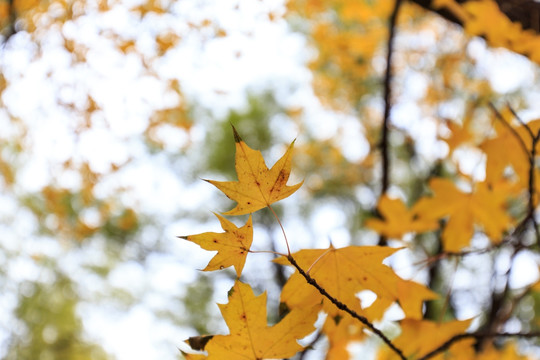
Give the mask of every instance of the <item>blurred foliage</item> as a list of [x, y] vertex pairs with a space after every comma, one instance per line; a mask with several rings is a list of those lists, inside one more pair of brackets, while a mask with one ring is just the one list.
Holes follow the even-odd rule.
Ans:
[[79, 299], [76, 290], [76, 286], [70, 278], [59, 272], [55, 272], [52, 283], [36, 282], [25, 282], [20, 284], [18, 304], [15, 312], [19, 320], [11, 339], [10, 339], [8, 352], [5, 358], [10, 360], [21, 359], [89, 360], [112, 359], [114, 358], [106, 354], [103, 349], [87, 340], [83, 333], [83, 326], [76, 309]]
[[215, 126], [212, 130], [207, 132], [207, 138], [205, 142], [208, 146], [208, 151], [207, 160], [205, 163], [204, 170], [213, 171], [229, 176], [234, 176], [234, 169], [231, 170], [229, 164], [234, 161], [234, 149], [235, 143], [231, 141], [232, 125], [242, 130], [242, 136], [255, 144], [262, 151], [269, 149], [274, 143], [275, 136], [270, 129], [272, 117], [283, 111], [271, 92], [267, 92], [259, 95], [251, 93], [247, 94], [247, 104], [244, 109], [238, 110], [231, 110], [223, 121], [217, 122]]
[[208, 334], [215, 330], [209, 328], [213, 320], [209, 313], [209, 308], [214, 291], [213, 282], [206, 276], [200, 275], [193, 284], [189, 285], [186, 289], [186, 295], [182, 298], [182, 302], [185, 308], [187, 317], [185, 321], [196, 330], [199, 334]]

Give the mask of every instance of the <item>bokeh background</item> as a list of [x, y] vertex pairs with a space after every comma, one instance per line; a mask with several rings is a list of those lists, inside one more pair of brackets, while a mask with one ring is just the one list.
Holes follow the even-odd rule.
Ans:
[[[183, 340], [196, 334], [227, 332], [215, 303], [224, 303], [235, 275], [231, 269], [211, 274], [200, 272], [211, 256], [176, 236], [221, 230], [212, 212], [228, 211], [233, 204], [203, 179], [234, 180], [234, 145], [231, 122], [249, 145], [262, 151], [270, 166], [294, 138], [296, 152], [291, 183], [304, 179], [302, 190], [277, 206], [293, 249], [377, 243], [377, 234], [362, 227], [364, 219], [373, 215], [380, 188], [378, 142], [383, 110], [382, 93], [388, 17], [393, 2], [337, 2], [330, 13], [316, 1], [285, 0], [99, 0], [4, 0], [0, 2], [2, 38], [0, 58], [0, 357], [5, 359], [74, 360], [97, 359], [179, 359]], [[396, 45], [392, 128], [392, 195], [414, 201], [422, 191], [417, 180], [457, 170], [477, 180], [485, 176], [483, 156], [473, 149], [456, 149], [448, 135], [451, 121], [463, 122], [474, 116], [479, 125], [489, 122], [487, 114], [476, 110], [477, 104], [510, 102], [526, 120], [539, 117], [538, 68], [527, 59], [503, 49], [489, 49], [483, 39], [467, 37], [461, 28], [408, 3], [400, 15]], [[487, 255], [483, 262], [443, 265], [455, 273], [453, 310], [461, 318], [478, 314], [490, 293], [485, 268], [497, 263]], [[278, 291], [287, 273], [269, 263], [269, 254], [250, 254], [243, 275], [256, 289], [269, 291], [270, 308], [278, 308]], [[255, 213], [255, 249], [285, 251], [280, 231], [268, 212]], [[399, 275], [425, 282], [429, 275], [412, 247], [394, 261]], [[538, 276], [536, 255], [524, 252], [512, 284], [516, 288], [534, 282]], [[436, 241], [425, 234], [424, 245]], [[483, 129], [477, 136], [489, 136]]]

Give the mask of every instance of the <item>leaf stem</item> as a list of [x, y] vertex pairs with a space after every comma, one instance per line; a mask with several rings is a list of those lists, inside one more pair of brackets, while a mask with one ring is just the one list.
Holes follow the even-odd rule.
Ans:
[[267, 205], [267, 206], [271, 211], [276, 219], [282, 231], [286, 245], [287, 249], [287, 256], [290, 256], [291, 254], [288, 240], [283, 226], [278, 216], [270, 204]]
[[248, 252], [253, 253], [265, 253], [277, 255], [286, 257], [288, 255], [276, 251], [268, 250], [253, 250], [249, 249]]

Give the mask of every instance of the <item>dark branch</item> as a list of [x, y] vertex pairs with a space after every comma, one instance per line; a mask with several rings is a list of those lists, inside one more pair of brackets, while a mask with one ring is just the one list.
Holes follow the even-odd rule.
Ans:
[[386, 67], [384, 81], [384, 113], [383, 117], [381, 146], [382, 158], [382, 186], [381, 193], [384, 194], [389, 186], [389, 167], [390, 169], [389, 158], [389, 122], [391, 107], [391, 97], [392, 69], [392, 58], [394, 51], [394, 42], [397, 19], [402, 0], [396, 0], [392, 13], [389, 20], [389, 32], [387, 46]]
[[[530, 29], [540, 34], [540, 3], [533, 0], [495, 0], [501, 10], [511, 21], [519, 23], [522, 25], [523, 29]], [[461, 26], [464, 24], [450, 11], [444, 8], [437, 9], [433, 6], [434, 0], [413, 0], [411, 1], [428, 10], [436, 13], [448, 20]], [[455, 2], [462, 4], [468, 2], [464, 0], [458, 0]]]
[[[389, 176], [390, 169], [389, 138], [389, 121], [391, 109], [391, 97], [392, 69], [392, 58], [394, 51], [394, 40], [395, 36], [397, 19], [402, 0], [396, 0], [393, 10], [389, 19], [389, 32], [387, 46], [386, 67], [384, 79], [384, 111], [382, 127], [382, 135], [380, 144], [382, 157], [381, 195], [384, 195], [388, 188], [390, 183]], [[382, 246], [386, 245], [386, 238], [382, 235], [379, 239], [379, 245]]]
[[455, 335], [443, 344], [437, 348], [417, 360], [426, 360], [431, 358], [449, 349], [454, 343], [462, 340], [468, 338], [473, 338], [479, 340], [490, 338], [499, 337], [514, 337], [527, 338], [540, 337], [540, 332], [536, 332], [526, 333], [468, 333]]

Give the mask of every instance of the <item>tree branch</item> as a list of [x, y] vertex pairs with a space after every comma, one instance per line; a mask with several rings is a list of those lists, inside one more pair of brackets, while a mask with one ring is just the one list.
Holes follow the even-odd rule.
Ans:
[[[382, 157], [381, 196], [385, 194], [389, 186], [390, 159], [389, 148], [389, 124], [391, 108], [391, 97], [392, 69], [392, 58], [394, 51], [394, 40], [395, 36], [397, 19], [402, 0], [395, 0], [394, 7], [389, 19], [389, 30], [387, 46], [386, 67], [384, 79], [384, 111], [382, 127], [382, 135], [380, 144]], [[380, 236], [378, 244], [381, 246], [385, 246], [387, 242], [385, 236]]]
[[[522, 25], [523, 29], [530, 29], [536, 32], [537, 34], [540, 33], [540, 3], [533, 0], [496, 0], [497, 3], [500, 9], [511, 21], [519, 23]], [[458, 17], [457, 17], [450, 11], [445, 8], [434, 8], [434, 0], [410, 0], [414, 3], [428, 10], [436, 13], [448, 20], [461, 26], [464, 26]], [[457, 3], [462, 4], [472, 0], [456, 0]]]
[[462, 340], [468, 338], [473, 338], [479, 340], [490, 338], [499, 337], [514, 337], [527, 338], [540, 337], [540, 331], [528, 333], [505, 333], [507, 332], [499, 333], [467, 333], [455, 335], [440, 346], [417, 360], [427, 360], [449, 349], [454, 343]]
[[322, 287], [316, 282], [316, 280], [306, 273], [299, 265], [290, 253], [287, 257], [288, 261], [295, 267], [302, 276], [306, 279], [307, 283], [311, 285], [317, 289], [322, 295], [328, 299], [339, 309], [346, 312], [354, 318], [358, 320], [377, 335], [381, 340], [393, 350], [402, 360], [407, 360], [401, 349], [397, 348], [386, 335], [385, 335], [378, 329], [365, 317], [360, 315], [343, 303], [332, 296]]
[[384, 81], [384, 113], [383, 117], [381, 146], [382, 158], [382, 168], [381, 193], [384, 194], [389, 186], [389, 170], [390, 166], [389, 153], [389, 122], [391, 107], [391, 84], [393, 75], [392, 74], [392, 58], [394, 50], [394, 45], [395, 31], [397, 19], [402, 0], [396, 0], [393, 10], [389, 19], [389, 31], [387, 47], [386, 66]]

